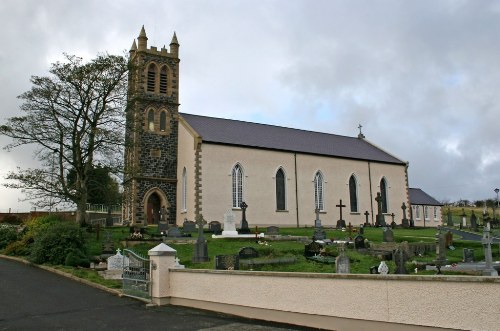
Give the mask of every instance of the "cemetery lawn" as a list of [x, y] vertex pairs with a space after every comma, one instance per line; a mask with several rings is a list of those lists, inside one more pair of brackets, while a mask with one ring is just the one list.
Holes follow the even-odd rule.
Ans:
[[[247, 265], [243, 264], [245, 260], [240, 260], [240, 270], [331, 273], [335, 273], [335, 265], [326, 263], [312, 261], [304, 258], [304, 246], [311, 241], [314, 230], [313, 228], [280, 228], [280, 235], [301, 237], [305, 240], [272, 241], [265, 238], [258, 240], [254, 238], [242, 239], [213, 239], [211, 233], [205, 232], [205, 237], [208, 243], [208, 254], [211, 261], [203, 263], [192, 263], [195, 240], [198, 234], [193, 232], [191, 240], [185, 243], [178, 239], [176, 243], [167, 243], [176, 250], [180, 263], [191, 269], [215, 269], [215, 255], [236, 255], [242, 247], [252, 247], [258, 252], [259, 256], [253, 260], [253, 264]], [[101, 230], [98, 240], [96, 232], [88, 233], [88, 250], [91, 255], [101, 255], [102, 243], [105, 239], [106, 235], [111, 236], [116, 248], [124, 249], [126, 244], [125, 239], [129, 238], [129, 227], [114, 227]], [[401, 229], [393, 229], [395, 242], [399, 243], [405, 241], [435, 243], [436, 228], [426, 228]], [[362, 274], [368, 274], [370, 267], [379, 265], [381, 261], [379, 257], [360, 253], [352, 247], [347, 247], [345, 251], [350, 260], [351, 273]], [[462, 241], [455, 234], [453, 242], [455, 250], [447, 249], [446, 254], [449, 263], [462, 262], [463, 248], [474, 248], [475, 261], [484, 260], [482, 245], [478, 242]], [[407, 270], [412, 273], [416, 266], [413, 262], [424, 263], [431, 263], [436, 257], [435, 252], [431, 252], [422, 256], [411, 257], [407, 264]], [[140, 254], [147, 256], [148, 250], [160, 243], [160, 240], [151, 239], [135, 245], [131, 249]], [[382, 243], [382, 228], [365, 228], [364, 237], [371, 242]], [[327, 238], [332, 239], [343, 240], [350, 235], [347, 231], [325, 228]], [[325, 253], [333, 259], [339, 254], [335, 246], [327, 246]], [[145, 238], [154, 238], [150, 235], [157, 233], [157, 226], [149, 226], [146, 230]], [[390, 273], [394, 273], [396, 267], [393, 261], [387, 261]], [[434, 275], [434, 271], [419, 270], [419, 274], [425, 274]], [[350, 236], [354, 238], [357, 233], [353, 231]], [[294, 264], [289, 262], [295, 260]], [[265, 262], [270, 264], [261, 264]]]

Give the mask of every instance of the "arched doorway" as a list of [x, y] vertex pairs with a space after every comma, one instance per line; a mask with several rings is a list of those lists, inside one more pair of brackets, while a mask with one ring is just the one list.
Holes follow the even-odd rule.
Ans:
[[159, 195], [155, 192], [149, 196], [147, 203], [147, 223], [150, 224], [158, 224], [159, 222], [160, 216], [161, 200]]

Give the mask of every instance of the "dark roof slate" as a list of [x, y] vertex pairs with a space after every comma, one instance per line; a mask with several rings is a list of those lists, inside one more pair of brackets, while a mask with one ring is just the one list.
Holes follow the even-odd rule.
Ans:
[[347, 158], [398, 164], [406, 164], [403, 161], [391, 155], [363, 139], [338, 135], [294, 129], [270, 125], [210, 117], [181, 113], [181, 117], [201, 136], [203, 142], [277, 150], [301, 153]]
[[420, 189], [418, 188], [409, 188], [409, 191], [410, 203], [414, 205], [423, 205], [438, 206], [442, 206], [443, 204], [438, 201]]

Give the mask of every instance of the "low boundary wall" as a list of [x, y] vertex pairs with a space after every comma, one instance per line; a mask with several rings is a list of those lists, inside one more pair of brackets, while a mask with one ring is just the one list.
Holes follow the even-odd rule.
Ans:
[[246, 317], [339, 331], [356, 330], [402, 330], [500, 330], [500, 277], [391, 275], [369, 275], [234, 271], [183, 269], [175, 269], [175, 251], [163, 243], [149, 252], [152, 263], [152, 294], [154, 303], [181, 305], [222, 312]]

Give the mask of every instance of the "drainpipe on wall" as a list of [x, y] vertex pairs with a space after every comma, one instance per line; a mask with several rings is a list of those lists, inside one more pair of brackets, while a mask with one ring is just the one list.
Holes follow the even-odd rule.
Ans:
[[299, 228], [299, 214], [298, 195], [298, 188], [297, 169], [297, 155], [298, 154], [294, 153], [294, 157], [295, 173], [295, 186], [296, 210], [296, 218], [297, 228]]

